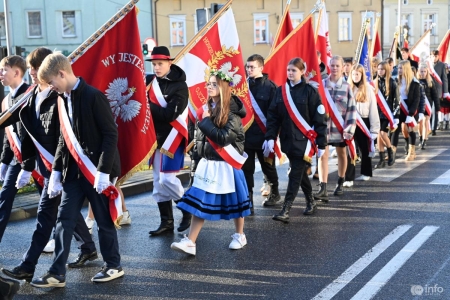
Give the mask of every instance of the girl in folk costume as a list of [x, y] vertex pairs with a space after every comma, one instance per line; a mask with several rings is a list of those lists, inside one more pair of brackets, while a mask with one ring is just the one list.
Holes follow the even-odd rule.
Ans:
[[245, 118], [246, 112], [240, 99], [232, 94], [231, 88], [233, 84], [233, 78], [224, 70], [211, 70], [207, 86], [209, 98], [206, 104], [197, 112], [198, 120], [196, 126], [195, 144], [197, 157], [194, 159], [199, 159], [192, 186], [183, 196], [177, 207], [192, 214], [192, 220], [189, 235], [184, 237], [180, 242], [172, 243], [171, 248], [177, 251], [184, 252], [191, 255], [196, 255], [196, 241], [206, 219], [212, 221], [223, 219], [229, 220], [234, 218], [235, 232], [229, 245], [229, 249], [240, 249], [248, 243], [243, 230], [244, 226], [244, 217], [250, 215], [251, 204], [243, 171], [240, 169], [245, 161], [244, 144], [245, 136], [241, 118]]
[[[430, 108], [434, 105], [435, 109], [438, 110], [440, 109], [440, 104], [439, 97], [437, 93], [436, 86], [429, 72], [428, 67], [426, 63], [421, 63], [419, 66], [418, 76], [417, 76], [420, 82], [424, 88], [427, 100], [426, 107]], [[419, 122], [419, 126], [420, 146], [423, 151], [426, 146], [427, 141], [430, 128], [429, 124], [430, 120], [430, 112], [426, 108], [423, 115], [425, 115], [424, 119]]]
[[[378, 112], [376, 97], [373, 88], [367, 81], [364, 67], [360, 64], [352, 66], [351, 77], [348, 81], [355, 97], [357, 111], [359, 115], [357, 118], [357, 125], [354, 136], [356, 142], [360, 148], [361, 160], [361, 176], [359, 179], [366, 181], [372, 177], [372, 164], [371, 157], [373, 157], [375, 150], [373, 146], [373, 141], [377, 138], [380, 128], [380, 118]], [[347, 167], [344, 185], [348, 187], [352, 186], [355, 175], [355, 165], [349, 163]]]
[[[379, 91], [382, 93], [391, 112], [399, 105], [399, 99], [398, 90], [396, 81], [391, 76], [391, 69], [388, 62], [380, 62], [377, 67], [377, 76], [374, 81], [375, 91], [375, 95]], [[390, 125], [387, 116], [383, 112], [380, 106], [378, 106], [378, 111], [380, 118], [380, 130], [377, 138], [380, 160], [375, 167], [378, 168], [382, 168], [386, 166], [384, 150], [386, 146], [388, 157], [388, 166], [392, 166], [395, 162], [395, 150], [391, 145], [388, 133]]]
[[289, 173], [288, 185], [282, 209], [279, 213], [273, 216], [274, 220], [289, 222], [289, 213], [299, 189], [301, 187], [306, 199], [306, 208], [302, 214], [311, 215], [316, 211], [316, 204], [312, 192], [312, 188], [307, 173], [307, 169], [317, 145], [319, 158], [324, 153], [327, 145], [326, 133], [327, 127], [325, 110], [317, 90], [307, 83], [305, 77], [306, 65], [301, 58], [293, 58], [287, 66], [287, 82], [277, 89], [268, 111], [266, 139], [263, 145], [265, 157], [274, 151], [274, 142], [280, 132], [281, 151], [286, 154], [290, 161], [291, 169]]
[[[417, 112], [420, 102], [420, 84], [416, 78], [415, 80], [414, 74], [411, 68], [411, 63], [407, 60], [403, 60], [398, 65], [398, 76], [400, 99], [400, 111], [399, 124], [401, 124], [401, 129], [405, 138], [406, 145], [408, 149], [408, 153], [405, 159], [407, 161], [411, 161], [415, 159], [415, 148], [416, 136], [414, 129], [417, 124], [417, 118], [418, 120]], [[392, 142], [393, 146], [397, 147], [400, 128], [393, 133], [392, 138]]]

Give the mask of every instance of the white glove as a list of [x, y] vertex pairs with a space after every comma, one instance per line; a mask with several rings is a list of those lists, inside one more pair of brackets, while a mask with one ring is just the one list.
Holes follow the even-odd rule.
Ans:
[[1, 163], [0, 168], [0, 181], [4, 181], [5, 179], [6, 174], [9, 166], [8, 164]]
[[407, 124], [411, 123], [412, 121], [413, 123], [413, 118], [411, 116], [407, 116], [405, 122]]
[[271, 152], [274, 152], [274, 140], [268, 140], [264, 141], [262, 149], [263, 149], [263, 153], [265, 157], [268, 157]]
[[21, 170], [16, 181], [16, 183], [15, 187], [18, 189], [22, 188], [23, 187], [29, 183], [31, 175], [31, 172], [29, 171]]
[[63, 189], [61, 181], [61, 172], [57, 171], [52, 171], [50, 176], [49, 181], [47, 192], [49, 194], [50, 198], [53, 198], [59, 195]]
[[418, 123], [419, 122], [421, 122], [424, 118], [425, 117], [423, 113], [419, 113]]
[[104, 173], [97, 171], [97, 173], [96, 173], [93, 187], [95, 188], [98, 193], [99, 194], [100, 194], [110, 185], [109, 174]]
[[318, 149], [317, 156], [319, 158], [321, 158], [325, 152], [327, 150], [323, 149]]
[[443, 96], [444, 99], [450, 99], [450, 94], [448, 93], [444, 93]]
[[353, 137], [353, 135], [347, 132], [344, 132], [343, 135], [344, 140], [351, 140]]
[[369, 134], [371, 135], [371, 139], [373, 140], [377, 139], [378, 134], [373, 133]]

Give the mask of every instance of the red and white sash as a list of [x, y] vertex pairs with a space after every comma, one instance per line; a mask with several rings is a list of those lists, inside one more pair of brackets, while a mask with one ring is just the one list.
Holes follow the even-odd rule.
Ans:
[[443, 84], [441, 79], [440, 77], [435, 70], [434, 67], [428, 59], [426, 62], [427, 63], [430, 74], [435, 80], [437, 82], [441, 85], [442, 85], [442, 95], [438, 95], [441, 96], [443, 96], [441, 97], [450, 101], [450, 94], [447, 92], [446, 94], [443, 88]]
[[[230, 144], [224, 147], [221, 147], [212, 141], [207, 137], [206, 138], [210, 144], [223, 160], [229, 164], [234, 168], [240, 170], [244, 164], [247, 158], [245, 151], [243, 156]], [[203, 120], [203, 112], [208, 109], [206, 103], [196, 113], [199, 121]]]
[[[261, 130], [264, 134], [267, 132], [267, 121], [262, 111], [251, 92], [250, 89], [248, 90], [251, 101], [254, 114], [255, 121], [258, 125]], [[274, 159], [274, 155], [276, 154], [280, 161], [281, 162], [283, 154], [282, 154], [279, 143], [278, 144], [278, 139], [276, 139], [274, 145], [274, 152], [275, 154], [272, 153], [269, 155], [269, 159], [272, 160]]]
[[[409, 112], [408, 107], [404, 99], [401, 99], [400, 103], [400, 107], [402, 111], [405, 115], [405, 116], [409, 116]], [[405, 121], [405, 124], [409, 127], [413, 127], [417, 126], [417, 123], [414, 117], [412, 117], [413, 122], [407, 123]]]
[[[21, 142], [18, 136], [14, 131], [14, 127], [12, 125], [8, 125], [10, 126], [5, 127], [5, 132], [13, 152], [19, 163], [23, 162], [22, 158], [21, 149]], [[45, 186], [44, 185], [44, 178], [37, 168], [34, 168], [36, 169], [32, 171], [32, 176], [41, 187]], [[3, 104], [3, 111], [7, 111], [9, 108], [9, 101], [11, 93], [4, 99]]]
[[374, 157], [375, 153], [374, 140], [372, 140], [371, 135], [371, 133], [368, 127], [367, 127], [359, 113], [358, 111], [357, 114], [357, 124], [360, 129], [361, 129], [368, 139], [369, 151], [369, 157]]
[[392, 132], [396, 130], [398, 126], [398, 120], [396, 121], [392, 112], [388, 105], [386, 100], [382, 92], [378, 88], [378, 93], [375, 94], [378, 106], [389, 121], [389, 130]]
[[[340, 133], [343, 137], [344, 129], [344, 125], [345, 123], [333, 100], [329, 91], [326, 87], [325, 82], [326, 81], [323, 81], [326, 98], [323, 100], [329, 108], [329, 112], [332, 123], [333, 122]], [[355, 143], [353, 138], [349, 140], [344, 139], [349, 151], [349, 154], [352, 164], [355, 164], [357, 156]]]
[[[432, 116], [432, 110], [431, 105], [427, 97], [425, 97], [425, 109], [428, 115], [428, 116]], [[432, 130], [431, 129], [430, 119], [427, 120], [429, 121], [425, 123], [427, 124], [425, 124], [428, 131]], [[424, 118], [424, 121], [426, 121], [426, 118]]]
[[[63, 136], [70, 153], [73, 157], [83, 174], [90, 183], [94, 185], [95, 176], [97, 172], [97, 168], [85, 154], [74, 133], [65, 107], [64, 100], [60, 97], [58, 97], [58, 105], [60, 125]], [[109, 205], [110, 215], [116, 227], [120, 229], [119, 223], [122, 218], [123, 214], [120, 194], [114, 185], [111, 183], [102, 193], [107, 196], [109, 200]]]
[[304, 119], [299, 112], [294, 103], [291, 95], [289, 89], [289, 84], [285, 83], [282, 87], [282, 96], [284, 103], [289, 115], [296, 126], [303, 134], [308, 140], [304, 155], [304, 160], [310, 163], [312, 162], [312, 158], [316, 151], [316, 146], [315, 141], [317, 134], [313, 129]]
[[[161, 153], [173, 158], [175, 153], [183, 139], [183, 137], [187, 143], [188, 137], [187, 119], [188, 117], [188, 107], [186, 107], [182, 114], [178, 116], [176, 120], [170, 122], [173, 128], [164, 142], [161, 148]], [[167, 107], [167, 103], [163, 95], [156, 77], [155, 77], [152, 82], [149, 92], [149, 97], [151, 102], [164, 108]]]

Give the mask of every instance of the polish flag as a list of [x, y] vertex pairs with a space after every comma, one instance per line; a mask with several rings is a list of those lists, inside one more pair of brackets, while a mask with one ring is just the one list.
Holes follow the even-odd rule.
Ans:
[[430, 30], [427, 30], [417, 43], [414, 46], [411, 52], [411, 58], [417, 62], [425, 62], [428, 58], [430, 54]]
[[321, 60], [327, 67], [327, 73], [329, 73], [329, 69], [330, 61], [332, 57], [331, 46], [329, 36], [328, 16], [326, 12], [325, 1], [322, 1], [322, 7], [319, 14], [319, 22], [317, 30], [316, 50], [320, 51], [321, 55]]
[[447, 50], [449, 50], [450, 38], [450, 29], [449, 29], [437, 49], [439, 52], [440, 60], [445, 63], [450, 63], [450, 51]]
[[286, 6], [285, 11], [284, 13], [273, 44], [272, 46], [272, 50], [276, 48], [289, 34], [293, 29], [292, 23], [289, 12], [289, 2]]
[[382, 58], [382, 50], [380, 38], [379, 31], [377, 30], [373, 39], [373, 44], [372, 49], [373, 47], [372, 57], [379, 57], [381, 60]]

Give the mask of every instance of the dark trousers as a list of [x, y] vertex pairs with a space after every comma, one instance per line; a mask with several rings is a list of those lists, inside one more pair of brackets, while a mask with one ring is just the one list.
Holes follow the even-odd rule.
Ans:
[[[45, 178], [44, 185], [39, 204], [37, 214], [37, 220], [36, 227], [33, 233], [30, 247], [24, 255], [20, 267], [29, 273], [33, 273], [38, 262], [38, 260], [50, 237], [57, 218], [58, 208], [61, 201], [61, 196], [50, 198], [47, 192], [49, 179]], [[78, 213], [74, 235], [77, 240], [82, 243], [80, 247], [82, 253], [91, 253], [96, 250], [94, 243], [81, 213]]]
[[55, 237], [55, 248], [52, 265], [49, 270], [50, 274], [65, 275], [66, 271], [66, 264], [70, 250], [71, 240], [78, 217], [85, 198], [89, 200], [97, 223], [100, 249], [100, 251], [107, 267], [116, 268], [120, 266], [120, 256], [116, 229], [111, 218], [109, 210], [109, 199], [103, 194], [98, 194], [91, 184], [82, 174], [80, 178], [67, 181], [63, 183], [63, 191], [56, 224]]
[[248, 187], [249, 193], [252, 193], [254, 185], [255, 160], [256, 155], [261, 165], [262, 172], [270, 183], [278, 188], [278, 178], [277, 171], [275, 165], [275, 158], [271, 164], [270, 164], [264, 160], [263, 150], [248, 149], [244, 149], [248, 156], [248, 157], [244, 164], [242, 168], [246, 181]]
[[307, 173], [307, 165], [306, 161], [304, 161], [303, 157], [293, 156], [287, 155], [290, 161], [291, 169], [289, 175], [289, 179], [286, 193], [285, 197], [285, 201], [293, 201], [297, 195], [300, 187], [305, 195], [312, 195], [312, 187], [309, 179]]
[[[357, 143], [360, 150], [361, 162], [361, 175], [369, 176], [372, 177], [372, 160], [369, 156], [370, 149], [369, 148], [369, 139], [359, 127], [360, 126], [356, 126], [354, 138]], [[349, 156], [347, 158], [347, 167], [345, 177], [345, 181], [354, 181], [355, 177], [355, 165], [351, 164], [351, 160]], [[368, 118], [362, 118], [368, 128], [370, 128], [370, 126]]]

